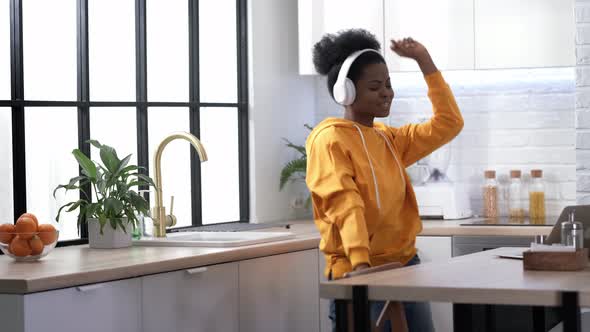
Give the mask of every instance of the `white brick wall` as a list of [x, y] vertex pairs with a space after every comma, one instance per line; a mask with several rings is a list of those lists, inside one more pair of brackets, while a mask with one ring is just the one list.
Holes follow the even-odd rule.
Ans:
[[575, 103], [576, 125], [576, 151], [577, 201], [581, 204], [590, 204], [590, 1], [585, 1], [577, 0], [575, 9], [576, 25], [577, 29], [576, 36], [576, 99]]
[[[541, 69], [497, 70], [493, 71], [456, 71], [442, 72], [454, 93], [465, 120], [464, 130], [452, 143], [452, 158], [448, 176], [469, 191], [474, 211], [481, 213], [481, 187], [484, 169], [496, 169], [502, 187], [506, 188], [510, 168], [523, 170], [525, 189], [528, 184], [530, 169], [543, 168], [546, 182], [547, 210], [549, 214], [558, 214], [564, 206], [576, 203], [576, 181], [587, 184], [588, 191], [586, 200], [590, 203], [590, 136], [590, 113], [590, 85], [584, 100], [579, 99], [580, 91], [575, 88], [576, 74], [574, 68], [547, 68]], [[420, 73], [391, 73], [395, 96], [390, 117], [381, 121], [397, 126], [431, 116], [431, 105], [426, 96], [427, 88]], [[342, 110], [330, 98], [323, 78], [317, 78], [316, 123], [328, 116], [341, 116]], [[576, 136], [576, 123], [587, 129]], [[589, 147], [587, 151], [575, 151], [576, 144]], [[575, 102], [583, 104], [574, 112]], [[581, 171], [588, 167], [587, 175]], [[581, 72], [587, 72], [585, 67]]]

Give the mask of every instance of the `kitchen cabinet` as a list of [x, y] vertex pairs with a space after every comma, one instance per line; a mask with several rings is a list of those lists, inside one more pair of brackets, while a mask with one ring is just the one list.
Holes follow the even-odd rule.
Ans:
[[532, 67], [575, 66], [575, 33], [574, 0], [474, 0], [475, 59], [475, 68], [480, 69]]
[[[320, 307], [319, 311], [320, 317], [319, 316], [320, 326], [320, 332], [332, 332], [332, 324], [329, 316], [330, 300], [321, 298], [320, 301]], [[326, 266], [326, 261], [323, 253], [318, 249], [318, 264], [319, 268], [318, 270], [319, 282], [328, 281], [324, 274], [324, 270]]]
[[143, 325], [143, 330], [147, 332], [174, 331], [225, 331], [229, 332], [238, 331], [238, 263], [222, 264], [195, 268], [141, 277]]
[[105, 331], [122, 332], [141, 332], [141, 284], [139, 279], [130, 279], [125, 280], [87, 285], [24, 295], [0, 294], [0, 320], [2, 324], [2, 331], [21, 332], [43, 332], [52, 331], [75, 332], [82, 330], [90, 332], [101, 332]]
[[299, 74], [315, 74], [312, 62], [312, 47], [324, 34], [352, 28], [363, 28], [373, 32], [381, 43], [386, 61], [391, 72], [408, 71], [419, 71], [415, 61], [398, 57], [389, 50], [390, 38], [397, 39], [410, 36], [421, 42], [427, 47], [439, 70], [456, 70], [549, 67], [575, 66], [575, 33], [574, 0], [456, 0], [450, 1], [428, 0], [372, 0], [368, 1], [340, 0], [299, 0], [298, 17], [299, 27]]
[[[452, 257], [452, 237], [442, 236], [418, 236], [416, 240], [416, 245], [417, 251], [422, 263], [441, 261], [446, 261]], [[434, 326], [437, 332], [453, 332], [453, 305], [449, 303], [431, 302], [431, 308]]]
[[316, 74], [312, 60], [312, 51], [314, 44], [318, 42], [324, 34], [352, 28], [360, 28], [368, 30], [375, 35], [383, 46], [383, 0], [366, 0], [362, 1], [354, 0], [298, 0], [298, 17], [299, 55], [299, 73], [302, 75], [311, 75]]
[[319, 316], [318, 252], [316, 248], [307, 250], [241, 261], [239, 263], [239, 316], [240, 332], [273, 331], [319, 331]]
[[403, 71], [420, 71], [419, 67], [414, 60], [400, 57], [389, 50], [390, 38], [399, 39], [410, 36], [425, 45], [428, 49], [439, 68], [448, 70], [459, 69], [474, 69], [474, 63], [473, 0], [455, 0], [451, 1], [429, 0], [385, 0], [384, 5], [384, 27], [386, 43], [382, 46], [386, 49], [385, 58], [390, 72]]

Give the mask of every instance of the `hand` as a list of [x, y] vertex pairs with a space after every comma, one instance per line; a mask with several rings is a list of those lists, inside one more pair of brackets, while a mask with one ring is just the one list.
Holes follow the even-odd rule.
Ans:
[[424, 75], [427, 75], [438, 71], [429, 53], [425, 47], [420, 43], [414, 40], [410, 37], [395, 41], [397, 40], [392, 39], [390, 49], [395, 53], [402, 57], [405, 57], [413, 59], [417, 62], [420, 68]]
[[397, 40], [391, 39], [391, 50], [400, 56], [409, 58], [413, 59], [417, 61], [429, 55], [427, 49], [420, 43], [414, 40], [410, 36], [401, 40]]
[[366, 263], [361, 263], [363, 264], [358, 264], [354, 269], [354, 271], [357, 271], [366, 269], [370, 267], [370, 265]]

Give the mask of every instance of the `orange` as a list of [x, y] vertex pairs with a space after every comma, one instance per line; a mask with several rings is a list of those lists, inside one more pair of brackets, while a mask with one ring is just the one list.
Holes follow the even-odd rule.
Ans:
[[16, 236], [13, 240], [10, 245], [10, 251], [16, 256], [22, 257], [30, 255], [32, 252], [32, 250], [29, 244], [28, 240], [24, 239], [19, 236]]
[[44, 248], [44, 245], [42, 241], [39, 237], [40, 236], [34, 236], [30, 241], [29, 239], [29, 244], [32, 250], [32, 255], [38, 255], [42, 253]]
[[32, 219], [38, 227], [39, 222], [38, 224], [38, 220], [37, 218], [34, 214], [30, 213], [23, 213], [19, 218], [19, 219], [24, 217], [28, 217]]
[[49, 224], [40, 224], [38, 228], [38, 235], [44, 245], [48, 245], [51, 244], [57, 240], [57, 235], [55, 227]]
[[0, 225], [0, 242], [7, 244], [9, 244], [15, 236], [15, 232], [16, 230], [15, 225], [11, 224], [4, 224]]
[[27, 240], [31, 239], [37, 230], [37, 226], [32, 218], [28, 217], [21, 217], [17, 220], [16, 225], [16, 231], [20, 237], [22, 239]]

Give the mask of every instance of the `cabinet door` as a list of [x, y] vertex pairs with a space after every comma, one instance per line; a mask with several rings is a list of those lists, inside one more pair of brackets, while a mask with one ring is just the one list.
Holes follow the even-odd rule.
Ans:
[[[420, 258], [423, 263], [448, 260], [452, 257], [452, 237], [418, 236], [416, 240], [416, 247]], [[434, 326], [437, 332], [453, 332], [453, 309], [451, 303], [433, 302], [431, 305], [432, 314]]]
[[239, 310], [240, 332], [279, 331], [304, 331], [308, 332], [319, 331], [319, 319], [318, 314], [319, 306], [318, 260], [317, 249], [308, 250], [248, 260], [239, 262], [239, 287], [240, 291]]
[[299, 58], [300, 75], [316, 74], [312, 60], [312, 53], [313, 45], [321, 39], [324, 34], [337, 32], [341, 30], [356, 28], [366, 29], [375, 35], [382, 45], [383, 43], [383, 0], [298, 0]]
[[25, 327], [25, 332], [43, 332], [47, 331], [74, 332], [84, 331], [89, 332], [102, 332], [106, 331], [125, 332], [141, 331], [141, 281], [137, 278], [118, 281], [74, 287], [65, 289], [25, 295], [24, 303]]
[[172, 331], [179, 332], [189, 331], [193, 332], [200, 331], [206, 332], [217, 331], [229, 332], [238, 330], [238, 263], [229, 263], [146, 276], [142, 278], [142, 301], [143, 331], [150, 332]]
[[401, 39], [407, 37], [411, 37], [425, 45], [439, 69], [474, 69], [473, 0], [454, 0], [450, 1], [430, 0], [385, 0], [384, 5], [385, 57], [390, 71], [419, 71], [419, 68], [414, 60], [400, 57], [389, 50], [390, 39]]
[[530, 67], [575, 66], [575, 33], [574, 0], [474, 0], [475, 24], [475, 69]]
[[[320, 332], [332, 332], [332, 324], [329, 318], [329, 314], [330, 300], [326, 299], [320, 299], [320, 307], [319, 312], [320, 316], [319, 321], [320, 319]], [[326, 262], [324, 254], [318, 249], [317, 251], [318, 253], [319, 278], [319, 282], [328, 281], [324, 274], [324, 271], [326, 266]]]

